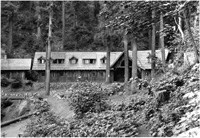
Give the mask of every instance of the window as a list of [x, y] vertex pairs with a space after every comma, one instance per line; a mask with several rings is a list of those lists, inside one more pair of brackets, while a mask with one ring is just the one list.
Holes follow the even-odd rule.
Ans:
[[45, 76], [45, 71], [42, 71], [41, 74], [43, 76]]
[[42, 56], [38, 58], [38, 63], [41, 64], [45, 63], [45, 58]]
[[53, 62], [53, 64], [64, 64], [64, 59], [54, 59]]
[[64, 72], [62, 71], [59, 72], [60, 76], [64, 76]]
[[71, 64], [75, 64], [79, 61], [78, 60], [77, 58], [73, 56], [73, 58], [72, 56], [69, 60]]
[[95, 64], [96, 63], [96, 59], [84, 59], [84, 64]]
[[107, 59], [105, 55], [102, 59], [101, 57], [101, 62], [102, 64], [106, 64], [106, 59]]

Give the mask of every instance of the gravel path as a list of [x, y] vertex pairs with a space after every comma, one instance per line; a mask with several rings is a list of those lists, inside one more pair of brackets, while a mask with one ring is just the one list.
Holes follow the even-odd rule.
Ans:
[[25, 120], [17, 122], [13, 124], [11, 124], [7, 126], [1, 128], [1, 137], [18, 137], [18, 134], [23, 134], [24, 131], [28, 122], [31, 120], [29, 119], [25, 119]]

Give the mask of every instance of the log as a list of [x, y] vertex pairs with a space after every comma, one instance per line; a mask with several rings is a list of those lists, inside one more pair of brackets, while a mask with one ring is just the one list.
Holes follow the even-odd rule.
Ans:
[[1, 123], [1, 127], [3, 127], [16, 122], [29, 117], [30, 116], [31, 116], [37, 113], [38, 112], [32, 112], [34, 113], [30, 113], [26, 115], [21, 116], [11, 120], [7, 121]]

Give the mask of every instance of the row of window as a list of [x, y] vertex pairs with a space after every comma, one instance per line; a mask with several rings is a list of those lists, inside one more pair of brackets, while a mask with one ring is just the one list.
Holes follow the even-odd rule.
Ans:
[[[83, 59], [83, 63], [86, 64], [95, 64], [96, 63], [96, 59]], [[51, 60], [53, 64], [64, 64], [65, 60], [66, 59], [55, 59]], [[78, 63], [78, 59], [74, 57], [73, 57], [69, 59], [70, 63], [73, 64], [77, 64]], [[39, 59], [38, 57], [38, 63], [42, 64], [45, 63], [45, 59], [40, 57]], [[101, 63], [104, 64], [106, 63], [106, 57], [104, 57], [101, 59]]]

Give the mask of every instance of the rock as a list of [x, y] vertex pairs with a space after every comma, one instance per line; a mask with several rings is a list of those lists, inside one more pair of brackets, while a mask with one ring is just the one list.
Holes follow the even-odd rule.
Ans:
[[24, 115], [27, 111], [31, 110], [29, 108], [29, 104], [28, 100], [25, 100], [21, 102], [18, 108], [19, 112], [18, 111], [19, 116]]
[[163, 91], [158, 91], [157, 97], [156, 98], [159, 104], [162, 103], [163, 103], [169, 100], [170, 98], [170, 91], [162, 90]]

